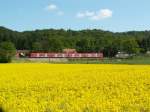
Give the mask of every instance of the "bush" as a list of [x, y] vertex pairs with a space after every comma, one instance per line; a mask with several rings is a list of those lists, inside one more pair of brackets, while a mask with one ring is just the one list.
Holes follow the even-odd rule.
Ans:
[[1, 43], [0, 44], [0, 63], [6, 63], [11, 62], [12, 58], [15, 54], [16, 53], [16, 49], [13, 43], [9, 42], [3, 42]]

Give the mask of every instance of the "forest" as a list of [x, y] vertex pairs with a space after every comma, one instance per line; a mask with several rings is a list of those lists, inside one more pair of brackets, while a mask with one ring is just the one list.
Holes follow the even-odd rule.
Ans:
[[4, 27], [0, 27], [0, 43], [3, 42], [9, 42], [13, 43], [17, 50], [28, 50], [36, 52], [62, 52], [63, 49], [67, 48], [71, 48], [75, 49], [79, 52], [103, 52], [105, 57], [112, 57], [116, 55], [119, 51], [121, 52], [125, 52], [130, 54], [134, 54], [145, 53], [150, 50], [150, 31], [139, 31], [119, 32], [114, 32], [106, 31], [98, 29], [89, 30], [89, 29], [75, 31], [70, 29], [66, 30], [62, 29], [47, 29], [31, 31], [25, 31], [21, 32], [12, 30]]

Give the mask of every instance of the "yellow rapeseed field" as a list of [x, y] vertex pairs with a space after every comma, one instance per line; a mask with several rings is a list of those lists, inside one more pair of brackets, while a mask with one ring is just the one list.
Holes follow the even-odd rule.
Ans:
[[62, 65], [52, 64], [54, 65], [48, 64], [0, 64], [0, 104], [6, 112], [68, 112], [150, 112], [150, 66], [142, 65], [82, 65], [78, 64], [70, 65], [66, 64]]

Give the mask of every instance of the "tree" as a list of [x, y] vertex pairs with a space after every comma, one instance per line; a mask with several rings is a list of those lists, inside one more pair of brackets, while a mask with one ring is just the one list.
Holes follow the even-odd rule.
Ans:
[[62, 42], [58, 39], [52, 38], [53, 39], [49, 39], [47, 49], [48, 47], [48, 51], [53, 52], [62, 52], [63, 48]]
[[134, 53], [137, 54], [135, 53], [139, 53], [140, 49], [139, 46], [135, 40], [136, 39], [127, 39], [129, 40], [125, 40], [123, 43], [123, 51], [124, 51], [130, 54]]
[[94, 50], [94, 46], [95, 48], [94, 43], [94, 41], [92, 39], [88, 38], [84, 38], [80, 40], [76, 43], [76, 48], [78, 52], [93, 52]]
[[32, 45], [32, 50], [35, 51], [42, 51], [42, 49], [43, 51], [42, 46], [40, 42], [34, 42]]
[[0, 43], [0, 62], [2, 63], [6, 63], [11, 62], [12, 58], [15, 54], [16, 53], [16, 49], [13, 43], [9, 42], [4, 42]]
[[118, 51], [120, 51], [132, 54], [132, 53], [136, 53], [140, 52], [141, 53], [145, 53], [146, 51], [150, 51], [150, 31], [137, 31], [125, 32], [115, 33], [96, 29], [90, 30], [89, 29], [77, 31], [60, 29], [49, 29], [30, 31], [18, 32], [13, 30], [2, 27], [0, 27], [0, 43], [5, 41], [9, 41], [13, 43], [18, 50], [26, 50], [46, 52], [60, 52], [65, 48], [70, 48], [75, 49], [79, 52], [103, 52], [105, 57], [114, 57]]

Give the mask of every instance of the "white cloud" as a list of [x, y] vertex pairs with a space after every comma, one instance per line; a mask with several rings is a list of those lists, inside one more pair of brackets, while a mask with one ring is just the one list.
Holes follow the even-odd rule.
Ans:
[[85, 14], [85, 16], [90, 17], [95, 15], [95, 12], [86, 11]]
[[77, 18], [82, 18], [86, 17], [84, 13], [79, 12], [77, 15]]
[[45, 9], [48, 11], [54, 11], [58, 9], [58, 8], [55, 4], [52, 4], [48, 5]]
[[77, 18], [88, 18], [88, 19], [96, 21], [108, 18], [112, 17], [113, 12], [109, 9], [102, 9], [98, 11], [93, 12], [95, 11], [92, 12], [92, 11], [79, 12], [77, 15]]
[[77, 18], [82, 18], [94, 16], [96, 14], [94, 12], [86, 11], [84, 12], [80, 12], [77, 14]]
[[61, 16], [65, 14], [64, 13], [63, 11], [59, 11], [58, 10], [57, 15]]
[[99, 20], [108, 18], [112, 17], [112, 13], [113, 14], [111, 10], [107, 9], [103, 9], [99, 11], [95, 14], [95, 15], [90, 18], [92, 20]]
[[45, 8], [46, 11], [53, 12], [57, 14], [59, 16], [65, 15], [64, 14], [64, 12], [60, 10], [58, 6], [54, 4], [51, 4], [46, 7]]

